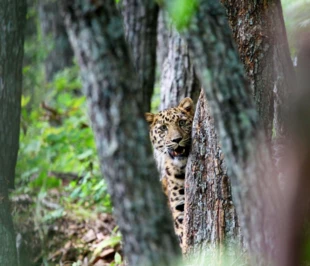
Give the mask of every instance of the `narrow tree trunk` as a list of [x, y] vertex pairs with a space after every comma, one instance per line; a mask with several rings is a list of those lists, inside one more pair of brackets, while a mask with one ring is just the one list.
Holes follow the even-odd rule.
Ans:
[[188, 253], [198, 254], [207, 250], [213, 250], [213, 255], [216, 248], [225, 248], [232, 256], [237, 248], [241, 246], [241, 238], [239, 225], [231, 193], [231, 186], [224, 161], [224, 156], [219, 145], [213, 119], [210, 113], [210, 109], [202, 91], [197, 104], [196, 112], [193, 124], [192, 141], [192, 148], [187, 166], [186, 175], [185, 193], [186, 197], [185, 208], [185, 239], [184, 243], [187, 249]]
[[162, 72], [162, 68], [165, 61], [168, 55], [169, 30], [168, 29], [168, 17], [167, 13], [162, 7], [159, 11], [158, 21], [157, 40], [157, 66], [159, 70], [159, 72]]
[[287, 114], [284, 109], [288, 107], [287, 99], [291, 91], [296, 87], [294, 70], [290, 55], [280, 0], [259, 1], [243, 0], [239, 1], [227, 0], [221, 0], [226, 8], [234, 38], [238, 46], [240, 57], [244, 65], [252, 87], [256, 108], [264, 126], [269, 142], [273, 136], [281, 137], [285, 135], [285, 125], [284, 120]]
[[143, 90], [143, 96], [144, 112], [150, 111], [151, 103], [155, 78], [156, 56], [157, 26], [159, 8], [156, 1], [142, 0], [122, 0], [121, 2], [123, 6], [123, 13], [126, 37], [132, 52], [133, 61], [139, 77], [139, 85], [142, 92]]
[[201, 81], [211, 108], [220, 141], [225, 155], [229, 176], [231, 177], [233, 197], [245, 241], [252, 253], [253, 265], [266, 265], [266, 261], [274, 259], [276, 237], [280, 237], [279, 232], [278, 218], [276, 214], [278, 203], [276, 199], [279, 190], [270, 170], [270, 154], [255, 106], [240, 62], [238, 52], [234, 46], [231, 33], [224, 9], [217, 0], [199, 1], [199, 9], [193, 18], [193, 22], [186, 36]]
[[63, 18], [60, 13], [59, 5], [58, 1], [44, 0], [39, 0], [39, 16], [43, 37], [49, 49], [51, 49], [45, 61], [45, 73], [47, 81], [52, 81], [56, 73], [62, 70], [66, 67], [72, 66], [73, 62], [73, 53], [66, 31]]
[[15, 242], [15, 235], [12, 222], [8, 196], [8, 187], [13, 188], [14, 184], [15, 170], [19, 141], [20, 115], [21, 106], [22, 72], [24, 30], [26, 14], [26, 5], [24, 0], [4, 0], [0, 2], [0, 26], [1, 30], [0, 39], [0, 237], [1, 241], [0, 250], [0, 265], [14, 266], [18, 264]]
[[169, 26], [168, 53], [166, 60], [164, 62], [163, 69], [161, 75], [161, 99], [160, 110], [162, 110], [173, 107], [177, 106], [182, 99], [186, 97], [191, 97], [195, 103], [198, 98], [200, 90], [200, 83], [197, 78], [195, 72], [189, 53], [189, 51], [185, 40], [181, 38], [178, 32], [174, 29], [173, 24]]
[[82, 0], [65, 0], [63, 4], [66, 24], [70, 39], [79, 62], [94, 132], [102, 170], [104, 176], [107, 182], [114, 208], [114, 212], [124, 240], [124, 250], [129, 265], [135, 266], [162, 265], [176, 265], [176, 259], [180, 253], [177, 240], [175, 236], [169, 211], [158, 179], [158, 175], [152, 153], [146, 124], [144, 120], [143, 94], [140, 88], [134, 67], [126, 45], [121, 17], [116, 9], [114, 0], [101, 2]]

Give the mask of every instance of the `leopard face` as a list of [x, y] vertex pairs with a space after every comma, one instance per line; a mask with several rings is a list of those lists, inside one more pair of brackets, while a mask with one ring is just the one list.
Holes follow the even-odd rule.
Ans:
[[175, 231], [180, 241], [182, 247], [183, 229], [184, 203], [185, 199], [184, 188], [185, 171], [191, 143], [191, 134], [194, 112], [193, 101], [189, 98], [184, 98], [177, 107], [171, 108], [158, 113], [158, 114], [146, 113], [146, 119], [150, 126], [150, 138], [154, 149], [154, 153], [160, 173], [160, 178], [162, 182], [163, 188], [167, 196], [174, 222]]
[[184, 98], [181, 102], [177, 107], [168, 109], [157, 114], [146, 113], [146, 119], [150, 125], [150, 138], [154, 149], [163, 155], [168, 155], [172, 160], [177, 159], [181, 160], [184, 158], [188, 157], [190, 147], [191, 139], [191, 133], [193, 117], [193, 101], [189, 98]]

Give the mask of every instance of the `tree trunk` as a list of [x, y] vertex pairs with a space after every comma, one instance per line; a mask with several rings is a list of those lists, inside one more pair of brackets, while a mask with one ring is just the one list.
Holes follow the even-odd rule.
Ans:
[[254, 2], [250, 0], [235, 1], [231, 0], [221, 0], [226, 8], [230, 24], [233, 31], [234, 38], [238, 46], [240, 57], [244, 65], [252, 87], [256, 108], [264, 126], [268, 140], [271, 141], [273, 136], [281, 137], [285, 135], [285, 125], [284, 120], [288, 113], [283, 109], [288, 107], [287, 99], [295, 85], [295, 75], [292, 62], [290, 55], [280, 0], [274, 0]]
[[23, 45], [24, 37], [24, 30], [26, 14], [26, 5], [24, 0], [4, 0], [0, 2], [0, 25], [1, 29], [0, 40], [0, 237], [1, 241], [0, 254], [0, 265], [14, 266], [18, 264], [15, 242], [15, 235], [12, 222], [8, 196], [8, 188], [14, 188], [15, 167], [17, 158], [19, 139], [21, 100], [22, 78]]
[[230, 179], [227, 174], [227, 170], [224, 161], [224, 156], [219, 145], [213, 119], [210, 113], [210, 109], [202, 91], [198, 101], [193, 125], [192, 138], [192, 149], [188, 160], [186, 173], [185, 194], [186, 198], [185, 203], [185, 233], [185, 239], [184, 243], [188, 253], [196, 254], [208, 250], [213, 250], [213, 255], [216, 248], [227, 249], [233, 256], [235, 250], [242, 245], [239, 225], [231, 193], [231, 188]]
[[169, 25], [168, 50], [168, 54], [166, 60], [164, 61], [163, 68], [161, 75], [161, 99], [160, 110], [162, 110], [177, 106], [182, 99], [186, 97], [191, 97], [195, 103], [198, 98], [200, 90], [200, 83], [197, 78], [195, 72], [189, 53], [189, 51], [185, 40], [182, 39], [177, 31], [175, 30], [173, 25]]
[[87, 99], [103, 175], [106, 179], [114, 208], [114, 212], [124, 240], [124, 251], [129, 265], [137, 266], [160, 265], [175, 265], [176, 260], [180, 253], [167, 204], [158, 179], [158, 175], [152, 153], [146, 123], [144, 119], [143, 94], [125, 42], [122, 19], [116, 9], [114, 0], [101, 2], [82, 0], [67, 0], [63, 2], [66, 25], [75, 54], [79, 61], [85, 92]]
[[169, 40], [168, 21], [168, 17], [167, 13], [162, 7], [159, 11], [158, 20], [157, 41], [157, 66], [159, 70], [159, 72], [161, 72], [164, 62], [166, 59], [168, 55], [168, 44]]
[[193, 23], [186, 35], [196, 68], [210, 105], [223, 151], [225, 155], [228, 172], [232, 182], [232, 192], [245, 242], [252, 253], [253, 265], [266, 265], [266, 262], [275, 258], [275, 245], [276, 237], [280, 238], [279, 231], [279, 218], [276, 214], [277, 206], [278, 186], [271, 177], [270, 160], [270, 152], [266, 144], [266, 140], [251, 95], [239, 58], [238, 52], [235, 48], [224, 9], [217, 0], [199, 1], [199, 8], [193, 19]]
[[131, 49], [134, 65], [138, 73], [140, 90], [143, 91], [143, 111], [146, 112], [150, 111], [151, 105], [151, 99], [153, 92], [155, 77], [156, 57], [157, 25], [159, 8], [156, 1], [142, 0], [122, 0], [121, 2], [123, 7], [122, 11], [124, 19], [125, 30], [127, 42], [128, 42]]
[[67, 67], [72, 66], [73, 62], [73, 53], [66, 31], [63, 18], [60, 13], [59, 5], [58, 1], [48, 0], [39, 0], [39, 15], [40, 23], [44, 40], [47, 46], [50, 49], [47, 57], [45, 61], [45, 71], [46, 79], [48, 82], [52, 81], [55, 75], [60, 71]]

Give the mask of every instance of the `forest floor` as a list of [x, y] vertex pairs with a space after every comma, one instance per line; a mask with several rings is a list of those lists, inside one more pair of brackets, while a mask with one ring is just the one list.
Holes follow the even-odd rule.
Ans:
[[57, 189], [51, 189], [42, 196], [32, 196], [28, 194], [16, 194], [11, 197], [12, 203], [12, 211], [15, 229], [17, 234], [17, 238], [18, 256], [22, 266], [28, 266], [32, 265], [39, 266], [43, 265], [68, 266], [122, 266], [121, 237], [114, 220], [112, 214], [98, 212], [94, 207], [90, 206], [86, 207], [72, 204], [64, 204], [62, 199], [67, 196]]

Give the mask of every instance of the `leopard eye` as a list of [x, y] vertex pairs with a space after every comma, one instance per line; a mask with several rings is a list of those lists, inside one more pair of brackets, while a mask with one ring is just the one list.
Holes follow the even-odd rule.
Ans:
[[185, 126], [186, 125], [186, 121], [184, 120], [179, 120], [179, 126]]
[[166, 131], [167, 130], [167, 126], [165, 125], [163, 125], [158, 128], [162, 131]]

